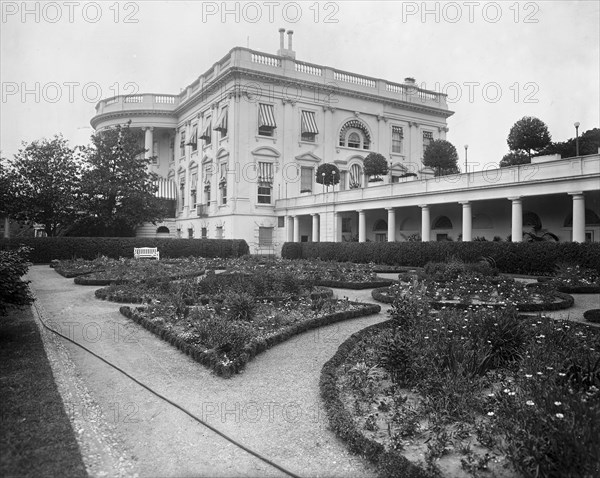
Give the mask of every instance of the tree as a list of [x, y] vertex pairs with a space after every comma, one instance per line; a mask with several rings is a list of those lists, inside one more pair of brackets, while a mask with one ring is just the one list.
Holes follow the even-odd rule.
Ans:
[[15, 219], [44, 225], [44, 229], [48, 236], [56, 236], [64, 231], [76, 220], [81, 180], [81, 162], [77, 152], [69, 147], [67, 141], [57, 134], [53, 139], [44, 139], [24, 145], [9, 163], [8, 170], [2, 173], [2, 181], [7, 181], [10, 192], [4, 208], [6, 213]]
[[[576, 138], [571, 138], [566, 141], [562, 142], [551, 143], [538, 153], [540, 155], [545, 155], [560, 154], [562, 158], [576, 157], [577, 153], [577, 142]], [[597, 154], [598, 150], [600, 147], [600, 129], [594, 128], [583, 133], [579, 138], [579, 153], [581, 156], [593, 154]]]
[[458, 173], [459, 171], [457, 164], [458, 160], [458, 155], [455, 147], [449, 142], [442, 139], [431, 141], [424, 153], [423, 161], [423, 165], [434, 169], [436, 176], [439, 176]]
[[533, 117], [524, 117], [512, 126], [507, 139], [508, 146], [511, 151], [523, 150], [526, 151], [530, 160], [532, 155], [532, 151], [537, 152], [547, 146], [551, 143], [551, 137], [546, 124], [537, 118]]
[[27, 260], [27, 255], [31, 252], [30, 248], [22, 247], [16, 250], [4, 250], [0, 251], [0, 282], [2, 286], [0, 289], [0, 316], [6, 314], [9, 308], [25, 306], [35, 301], [29, 289], [29, 281], [22, 280], [22, 276], [27, 273], [29, 266]]
[[363, 159], [364, 169], [364, 174], [369, 177], [371, 177], [370, 181], [382, 181], [381, 176], [388, 174], [388, 166], [387, 161], [384, 156], [378, 153], [371, 152]]
[[525, 152], [521, 151], [512, 151], [504, 155], [500, 163], [500, 167], [507, 167], [515, 165], [526, 164], [530, 163], [531, 161], [529, 157]]
[[96, 132], [91, 138], [92, 146], [85, 149], [87, 170], [83, 173], [82, 188], [85, 205], [86, 218], [81, 221], [76, 229], [78, 234], [109, 236], [134, 236], [136, 226], [146, 222], [160, 221], [166, 216], [166, 210], [162, 201], [155, 197], [157, 187], [154, 183], [158, 176], [148, 171], [149, 158], [144, 157], [145, 150], [141, 143], [141, 133], [130, 129], [130, 124]]
[[335, 185], [340, 182], [340, 172], [337, 166], [330, 163], [326, 163], [321, 165], [317, 168], [316, 175], [316, 183], [322, 184], [326, 186]]

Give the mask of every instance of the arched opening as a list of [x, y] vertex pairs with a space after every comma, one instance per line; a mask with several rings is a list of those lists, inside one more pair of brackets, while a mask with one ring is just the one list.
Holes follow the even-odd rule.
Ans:
[[364, 124], [359, 120], [355, 119], [346, 122], [341, 128], [339, 136], [339, 146], [368, 150], [370, 148], [371, 140], [369, 131], [365, 124]]
[[170, 231], [168, 227], [164, 226], [161, 226], [157, 228], [156, 233], [159, 234], [170, 234]]
[[[585, 208], [585, 226], [587, 227], [596, 226], [600, 226], [600, 218], [593, 210]], [[573, 217], [571, 212], [570, 214], [566, 216], [565, 221], [564, 219], [563, 227], [572, 227]]]
[[536, 230], [540, 230], [542, 227], [542, 223], [540, 218], [535, 212], [529, 211], [523, 211], [523, 219], [522, 223], [523, 227], [530, 227]]
[[452, 229], [453, 227], [451, 220], [446, 216], [440, 216], [434, 221], [432, 229]]
[[386, 221], [382, 219], [380, 219], [376, 221], [373, 227], [373, 231], [387, 231], [388, 226]]

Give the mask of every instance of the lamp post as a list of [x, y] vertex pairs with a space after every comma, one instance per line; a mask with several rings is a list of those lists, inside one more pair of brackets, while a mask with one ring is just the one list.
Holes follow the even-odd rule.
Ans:
[[335, 192], [335, 188], [336, 180], [335, 182], [336, 176], [336, 169], [332, 170], [332, 192]]
[[323, 194], [325, 191], [325, 172], [322, 172], [322, 178]]
[[467, 161], [468, 155], [467, 157], [468, 149], [468, 144], [466, 144], [464, 145], [465, 153], [465, 173], [468, 173], [468, 159]]
[[580, 123], [579, 122], [575, 122], [574, 125], [576, 129], [576, 155], [578, 158], [579, 154], [579, 144], [578, 129], [580, 125]]

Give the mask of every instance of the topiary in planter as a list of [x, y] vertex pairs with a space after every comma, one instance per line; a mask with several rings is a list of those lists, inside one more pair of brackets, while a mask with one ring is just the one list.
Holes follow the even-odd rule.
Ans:
[[586, 311], [585, 311], [583, 315], [585, 320], [595, 323], [600, 323], [600, 309], [591, 309]]

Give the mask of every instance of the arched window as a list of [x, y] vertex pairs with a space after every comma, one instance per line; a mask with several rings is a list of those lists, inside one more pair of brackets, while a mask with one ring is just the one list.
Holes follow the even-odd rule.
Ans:
[[[600, 225], [600, 218], [593, 210], [585, 208], [585, 226], [596, 226]], [[564, 224], [563, 222], [563, 227], [572, 227], [572, 222], [573, 218], [571, 212], [565, 219]]]
[[448, 217], [446, 216], [439, 216], [435, 221], [433, 225], [432, 229], [452, 229], [453, 227], [452, 223]]
[[357, 164], [353, 164], [350, 169], [350, 180], [349, 185], [350, 189], [360, 188], [362, 185], [362, 168]]
[[343, 125], [340, 131], [339, 140], [339, 145], [341, 146], [360, 149], [369, 149], [371, 141], [369, 130], [360, 120], [350, 120]]
[[373, 231], [387, 231], [388, 226], [386, 221], [382, 219], [380, 219], [375, 222], [373, 229]]
[[170, 230], [165, 226], [161, 226], [157, 228], [156, 233], [159, 234], [169, 234], [170, 232]]
[[530, 211], [523, 211], [523, 218], [522, 225], [526, 227], [531, 227], [534, 229], [538, 230], [542, 228], [542, 224], [541, 220], [538, 215], [534, 212]]

